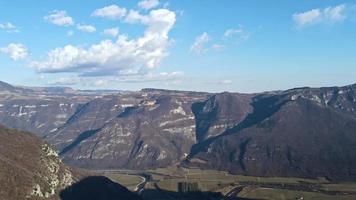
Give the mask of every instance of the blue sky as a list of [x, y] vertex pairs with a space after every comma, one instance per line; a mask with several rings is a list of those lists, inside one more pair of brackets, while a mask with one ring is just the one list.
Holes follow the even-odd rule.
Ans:
[[101, 1], [39, 0], [35, 3], [28, 1], [13, 0], [0, 2], [0, 80], [19, 85], [40, 86], [68, 86], [81, 89], [109, 89], [136, 90], [149, 87], [184, 90], [213, 91], [256, 92], [306, 86], [323, 86], [346, 85], [356, 82], [356, 1], [318, 0], [287, 1], [283, 0], [269, 1], [207, 0], [203, 1], [181, 0], [153, 0], [133, 1], [129, 0]]

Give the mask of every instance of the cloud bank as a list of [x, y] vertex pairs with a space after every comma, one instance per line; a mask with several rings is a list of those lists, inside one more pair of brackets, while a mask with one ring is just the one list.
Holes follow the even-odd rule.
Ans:
[[[159, 66], [163, 58], [168, 55], [167, 49], [170, 41], [168, 34], [175, 24], [176, 16], [174, 12], [167, 9], [158, 9], [156, 10], [151, 10], [147, 15], [143, 15], [136, 11], [131, 10], [125, 19], [125, 23], [141, 24], [146, 26], [143, 36], [139, 37], [135, 39], [131, 39], [124, 35], [119, 35], [116, 40], [104, 40], [87, 48], [78, 47], [72, 45], [68, 45], [50, 50], [45, 59], [32, 61], [31, 66], [35, 68], [42, 73], [50, 73], [71, 72], [83, 77], [108, 76], [117, 76], [147, 73], [148, 70]], [[96, 11], [97, 15], [102, 14], [102, 12]], [[112, 10], [110, 9], [103, 10]]]

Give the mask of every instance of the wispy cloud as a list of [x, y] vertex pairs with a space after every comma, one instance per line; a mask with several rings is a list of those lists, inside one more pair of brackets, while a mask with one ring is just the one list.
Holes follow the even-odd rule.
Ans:
[[209, 49], [205, 46], [211, 41], [211, 38], [209, 34], [205, 32], [198, 36], [197, 36], [195, 40], [190, 49], [190, 51], [196, 54], [201, 54], [207, 51]]
[[292, 18], [298, 28], [302, 28], [304, 27], [318, 24], [323, 23], [327, 24], [341, 22], [345, 20], [347, 18], [346, 13], [346, 4], [342, 4], [334, 7], [328, 7], [323, 9], [319, 8], [312, 9], [307, 11], [293, 14]]
[[51, 23], [55, 25], [62, 26], [69, 26], [74, 25], [74, 21], [73, 18], [68, 15], [67, 16], [67, 12], [63, 10], [53, 10], [49, 15], [45, 16], [44, 15], [44, 20], [49, 21], [47, 22]]
[[81, 24], [77, 24], [77, 28], [78, 30], [91, 33], [96, 31], [96, 28], [94, 26], [90, 25]]
[[92, 14], [92, 16], [99, 17], [101, 17], [113, 20], [117, 20], [122, 18], [126, 15], [127, 11], [126, 8], [122, 8], [116, 5], [109, 5], [111, 6], [102, 7], [104, 8], [96, 9]]
[[159, 4], [159, 0], [143, 0], [139, 2], [138, 5], [141, 8], [147, 10], [157, 7]]
[[18, 43], [10, 43], [8, 46], [0, 48], [0, 52], [9, 55], [12, 60], [16, 61], [24, 59], [28, 56], [29, 53], [27, 47], [25, 45]]
[[12, 24], [13, 23], [7, 22], [5, 23], [0, 23], [0, 29], [4, 30], [9, 33], [16, 33], [20, 32], [19, 28]]
[[[195, 38], [195, 40], [191, 46], [190, 48], [190, 52], [200, 55], [207, 52], [212, 50], [215, 51], [222, 51], [229, 47], [233, 42], [231, 41], [238, 42], [248, 40], [250, 37], [250, 33], [244, 29], [243, 29], [241, 25], [237, 28], [230, 28], [224, 31], [222, 37], [218, 37], [218, 39], [215, 38], [215, 39], [206, 32], [203, 33]], [[215, 42], [212, 44], [210, 43]]]
[[102, 34], [113, 37], [116, 37], [119, 33], [119, 29], [118, 27], [114, 27], [114, 28], [105, 29]]
[[250, 33], [243, 29], [241, 25], [240, 27], [236, 28], [232, 28], [228, 29], [224, 32], [224, 37], [227, 38], [236, 36], [240, 39], [245, 40], [249, 39], [250, 35]]

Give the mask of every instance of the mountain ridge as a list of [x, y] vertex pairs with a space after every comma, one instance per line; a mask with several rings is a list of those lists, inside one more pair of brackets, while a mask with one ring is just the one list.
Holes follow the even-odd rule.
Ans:
[[[355, 166], [356, 154], [353, 149], [356, 130], [354, 125], [356, 116], [356, 83], [342, 87], [302, 88], [249, 94], [224, 92], [214, 93], [153, 89], [144, 89], [140, 91], [111, 94], [92, 95], [74, 94], [70, 96], [46, 94], [41, 98], [33, 95], [0, 99], [0, 122], [13, 127], [32, 131], [43, 137], [57, 149], [65, 163], [74, 166], [92, 168], [120, 168], [141, 169], [165, 167], [173, 165], [196, 166], [209, 169], [221, 169], [240, 174], [266, 176], [296, 176], [307, 177], [326, 176], [332, 179], [356, 179], [356, 175], [351, 169]], [[295, 132], [298, 126], [306, 127], [299, 130], [302, 140], [312, 141], [318, 151], [312, 153], [302, 151], [311, 147], [312, 143], [293, 143], [299, 140]], [[326, 165], [325, 161], [335, 161], [334, 158], [346, 160], [339, 169], [333, 165]], [[321, 128], [299, 116], [309, 117]], [[270, 166], [263, 169], [259, 166], [262, 162]], [[312, 169], [323, 164], [322, 171]], [[333, 152], [326, 151], [328, 145], [336, 151]], [[304, 164], [296, 163], [293, 159], [299, 161], [306, 160]], [[256, 145], [263, 147], [265, 151], [256, 149]], [[319, 138], [314, 135], [328, 135], [324, 138]], [[262, 135], [273, 135], [272, 140]], [[347, 155], [340, 152], [349, 152], [347, 159], [342, 156]], [[254, 162], [258, 157], [261, 163]], [[297, 137], [289, 141], [288, 137]], [[276, 166], [273, 162], [281, 164]], [[319, 161], [314, 163], [309, 160]], [[347, 128], [343, 128], [347, 122]], [[323, 153], [322, 149], [329, 153]]]

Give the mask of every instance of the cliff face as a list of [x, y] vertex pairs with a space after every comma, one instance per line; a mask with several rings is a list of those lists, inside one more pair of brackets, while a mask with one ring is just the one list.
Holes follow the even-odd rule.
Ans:
[[[78, 166], [96, 168], [138, 168], [163, 167], [180, 162], [189, 152], [192, 145], [196, 143], [195, 130], [195, 123], [194, 116], [190, 108], [192, 103], [197, 99], [203, 99], [200, 95], [193, 96], [182, 94], [170, 94], [166, 92], [156, 94], [142, 94], [138, 97], [139, 101], [132, 101], [129, 105], [117, 103], [116, 114], [100, 126], [96, 126], [88, 130], [84, 130], [79, 135], [75, 135], [74, 140], [61, 149], [61, 154], [65, 162]], [[74, 137], [66, 135], [72, 133], [67, 131], [53, 138], [56, 141], [64, 141], [61, 137]], [[84, 115], [79, 116], [74, 124], [83, 121], [88, 116]], [[92, 113], [91, 109], [82, 113]]]

